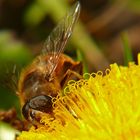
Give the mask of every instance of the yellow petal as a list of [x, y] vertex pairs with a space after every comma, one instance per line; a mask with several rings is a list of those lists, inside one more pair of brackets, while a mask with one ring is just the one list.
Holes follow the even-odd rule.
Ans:
[[[134, 63], [130, 63], [128, 67], [120, 67], [116, 64], [112, 64], [110, 67], [110, 70], [106, 70], [106, 75], [104, 75], [100, 72], [92, 74], [88, 74], [88, 79], [81, 80], [77, 82], [70, 82], [65, 90], [65, 96], [58, 95], [60, 96], [54, 101], [54, 115], [51, 119], [48, 115], [43, 115], [41, 120], [42, 126], [38, 125], [37, 130], [33, 127], [27, 132], [23, 131], [17, 140], [45, 140], [49, 139], [54, 140], [90, 140], [92, 139], [97, 140], [123, 140], [140, 139], [140, 55], [138, 55], [139, 65], [135, 65]], [[84, 76], [87, 77], [87, 75]]]

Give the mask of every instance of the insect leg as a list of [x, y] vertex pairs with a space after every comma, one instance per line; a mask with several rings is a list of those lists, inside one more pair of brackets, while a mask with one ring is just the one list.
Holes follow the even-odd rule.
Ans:
[[64, 76], [61, 81], [61, 85], [62, 89], [66, 86], [69, 80], [75, 80], [75, 81], [79, 80], [83, 78], [82, 73], [83, 75], [83, 69], [82, 71], [83, 66], [81, 62], [79, 62], [79, 63], [75, 65], [71, 68], [67, 70]]

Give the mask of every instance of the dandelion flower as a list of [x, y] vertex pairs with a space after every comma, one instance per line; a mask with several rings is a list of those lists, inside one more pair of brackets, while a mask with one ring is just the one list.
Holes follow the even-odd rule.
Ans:
[[106, 69], [106, 74], [99, 72], [91, 74], [86, 74], [83, 76], [87, 78], [81, 80], [77, 82], [70, 82], [64, 91], [64, 95], [60, 95], [55, 99], [53, 103], [54, 111], [54, 116], [55, 117], [51, 118], [46, 115], [43, 115], [40, 122], [45, 125], [38, 125], [37, 128], [33, 127], [28, 131], [23, 131], [17, 139], [20, 140], [45, 140], [49, 139], [54, 140], [92, 140], [90, 139], [99, 140], [119, 140], [140, 139], [140, 54], [139, 59], [138, 65], [133, 63], [129, 63], [129, 67], [119, 66], [115, 64], [110, 65], [110, 69]]

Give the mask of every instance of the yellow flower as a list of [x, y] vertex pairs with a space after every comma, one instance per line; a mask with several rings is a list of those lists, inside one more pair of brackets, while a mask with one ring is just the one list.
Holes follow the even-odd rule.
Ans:
[[112, 64], [110, 70], [108, 68], [105, 73], [99, 72], [91, 74], [86, 74], [84, 75], [86, 78], [77, 82], [70, 82], [64, 92], [66, 94], [58, 97], [54, 101], [54, 117], [50, 117], [47, 115], [43, 115], [41, 121], [42, 125], [38, 125], [36, 130], [33, 126], [28, 132], [24, 131], [21, 134], [18, 138], [18, 140], [92, 140], [90, 139], [99, 140], [121, 140], [140, 139], [140, 56], [139, 54], [138, 65], [130, 63], [128, 67], [120, 67], [116, 64]]

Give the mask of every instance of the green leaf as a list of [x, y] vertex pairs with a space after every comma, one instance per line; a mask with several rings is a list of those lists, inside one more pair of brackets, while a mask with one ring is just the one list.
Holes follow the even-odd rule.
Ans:
[[125, 32], [123, 32], [121, 36], [123, 45], [124, 53], [124, 65], [127, 66], [128, 64], [128, 63], [133, 61], [133, 56], [129, 41], [128, 34]]
[[128, 8], [133, 11], [136, 12], [140, 13], [140, 0], [127, 0], [128, 2]]
[[83, 52], [79, 50], [81, 49], [77, 49], [77, 60], [82, 62], [83, 64], [83, 71], [84, 73], [88, 73], [88, 66], [86, 64], [83, 53], [81, 53]]
[[4, 63], [4, 64], [8, 62], [14, 62], [18, 64], [26, 64], [30, 62], [28, 61], [31, 61], [33, 57], [31, 52], [29, 50], [26, 44], [20, 41], [14, 39], [13, 36], [12, 32], [5, 31], [1, 31], [3, 32], [0, 32], [0, 64]]

